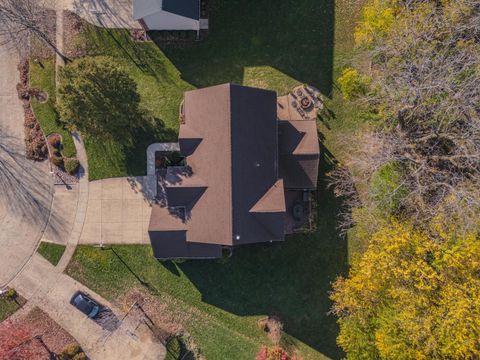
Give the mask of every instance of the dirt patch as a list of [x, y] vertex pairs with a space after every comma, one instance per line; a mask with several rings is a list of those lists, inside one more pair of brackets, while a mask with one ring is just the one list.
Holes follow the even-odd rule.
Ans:
[[8, 320], [0, 324], [0, 360], [15, 359], [21, 360], [25, 359], [34, 360], [47, 360], [61, 353], [68, 345], [79, 345], [73, 337], [62, 328], [45, 313], [38, 308], [35, 308], [24, 316], [14, 320]]

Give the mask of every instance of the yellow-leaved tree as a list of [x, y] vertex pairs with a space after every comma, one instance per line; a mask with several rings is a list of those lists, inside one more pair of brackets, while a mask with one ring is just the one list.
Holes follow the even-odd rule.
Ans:
[[348, 359], [480, 359], [480, 240], [477, 233], [457, 235], [453, 230], [443, 231], [439, 225], [428, 234], [393, 220], [375, 233], [370, 240], [367, 250], [352, 266], [348, 277], [337, 279], [331, 297], [334, 302], [332, 311], [339, 317], [340, 332], [338, 343], [346, 351]]
[[362, 19], [358, 24], [355, 30], [354, 36], [355, 38], [355, 43], [360, 46], [364, 46], [368, 47], [374, 40], [377, 37], [385, 35], [394, 21], [397, 8], [397, 0], [371, 0], [367, 5], [363, 7], [362, 14]]

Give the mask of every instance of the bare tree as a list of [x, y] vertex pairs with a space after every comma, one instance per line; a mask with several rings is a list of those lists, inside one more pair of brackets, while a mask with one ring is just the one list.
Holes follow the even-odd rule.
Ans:
[[24, 55], [29, 43], [30, 36], [33, 36], [48, 46], [58, 55], [64, 60], [69, 60], [57, 49], [52, 32], [52, 22], [49, 20], [48, 13], [53, 11], [51, 2], [44, 0], [0, 0], [0, 45], [8, 45], [15, 48]]
[[[388, 36], [377, 41], [367, 55], [372, 59], [372, 91], [357, 101], [383, 114], [382, 123], [352, 142], [358, 145], [345, 165], [351, 170], [352, 178], [346, 178], [342, 172], [334, 173], [334, 184], [342, 193], [351, 188], [350, 181], [361, 187], [367, 187], [372, 175], [385, 164], [399, 163], [404, 173], [400, 186], [408, 189], [408, 195], [403, 197], [401, 205], [403, 214], [420, 224], [445, 213], [467, 227], [478, 226], [480, 210], [480, 2], [471, 0], [456, 0], [443, 7], [434, 4], [417, 8], [414, 1], [410, 1], [390, 30]], [[368, 189], [363, 201], [368, 201]]]

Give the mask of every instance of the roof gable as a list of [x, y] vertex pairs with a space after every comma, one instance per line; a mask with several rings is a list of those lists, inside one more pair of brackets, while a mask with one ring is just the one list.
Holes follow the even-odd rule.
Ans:
[[251, 213], [285, 212], [285, 201], [283, 181], [282, 179], [279, 179], [262, 197], [250, 210]]

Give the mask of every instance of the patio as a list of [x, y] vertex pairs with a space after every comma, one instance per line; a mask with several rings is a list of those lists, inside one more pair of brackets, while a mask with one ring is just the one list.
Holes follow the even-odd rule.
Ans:
[[319, 91], [315, 88], [309, 85], [301, 85], [296, 87], [286, 95], [277, 98], [277, 116], [279, 120], [316, 120], [318, 112], [323, 108], [323, 103]]

